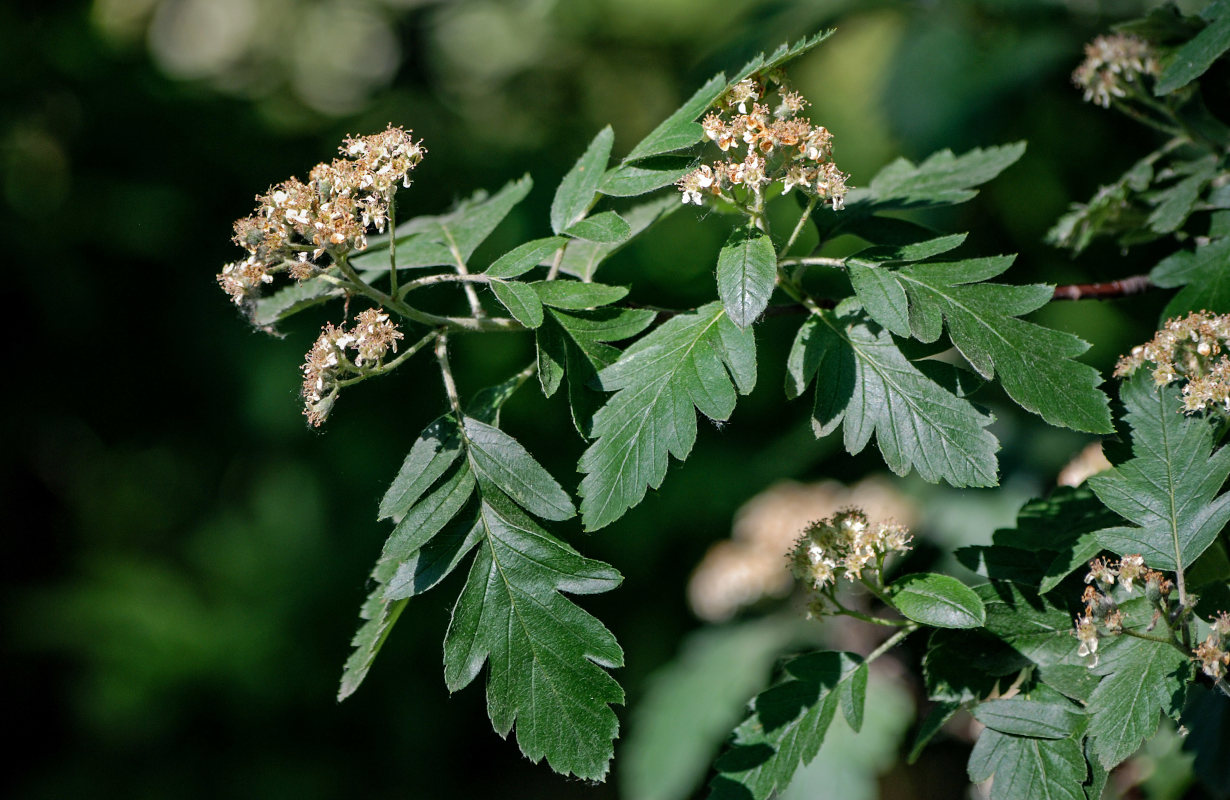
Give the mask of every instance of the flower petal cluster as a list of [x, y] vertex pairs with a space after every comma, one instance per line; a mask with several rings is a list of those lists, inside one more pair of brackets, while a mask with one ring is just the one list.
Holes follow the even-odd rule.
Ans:
[[1134, 82], [1142, 75], [1156, 76], [1159, 72], [1159, 64], [1153, 49], [1148, 42], [1133, 36], [1122, 34], [1100, 36], [1084, 46], [1085, 59], [1072, 74], [1073, 83], [1084, 92], [1085, 101], [1091, 101], [1105, 108], [1109, 107], [1112, 97], [1123, 98], [1127, 93], [1127, 84]]
[[889, 552], [908, 553], [912, 537], [904, 526], [890, 522], [870, 525], [864, 512], [857, 509], [846, 509], [831, 517], [811, 524], [797, 541], [790, 555], [791, 570], [797, 580], [818, 592], [835, 583], [842, 574], [851, 582], [859, 579], [866, 569], [878, 570]]
[[681, 178], [676, 184], [682, 194], [682, 203], [702, 205], [705, 194], [718, 196], [736, 186], [759, 195], [768, 184], [780, 181], [786, 193], [796, 186], [802, 191], [813, 194], [836, 209], [843, 208], [847, 176], [832, 162], [832, 135], [828, 130], [797, 116], [809, 104], [802, 96], [781, 84], [779, 76], [770, 76], [777, 84], [778, 104], [773, 108], [762, 102], [766, 94], [766, 84], [752, 77], [734, 85], [719, 103], [719, 111], [710, 112], [701, 122], [706, 137], [727, 155], [725, 159], [701, 166]]
[[851, 506], [874, 508], [885, 518], [893, 518], [908, 526], [917, 517], [917, 508], [888, 481], [875, 475], [848, 487], [835, 481], [803, 484], [788, 481], [775, 484], [754, 496], [736, 512], [731, 537], [718, 541], [711, 546], [690, 577], [687, 592], [689, 604], [698, 617], [710, 622], [721, 622], [732, 618], [741, 610], [770, 598], [781, 598], [789, 595], [794, 583], [789, 571], [782, 569], [783, 560], [792, 550], [800, 530], [815, 520]]
[[1124, 615], [1111, 593], [1116, 582], [1130, 595], [1143, 583], [1145, 596], [1159, 609], [1166, 608], [1174, 584], [1160, 572], [1147, 568], [1140, 554], [1128, 554], [1117, 562], [1096, 558], [1089, 563], [1089, 570], [1084, 579], [1087, 586], [1082, 597], [1084, 613], [1076, 617], [1074, 633], [1079, 642], [1078, 654], [1083, 657], [1091, 656], [1090, 669], [1098, 664], [1097, 650], [1099, 637], [1104, 634], [1113, 635], [1123, 632]]
[[293, 177], [258, 197], [255, 213], [234, 223], [234, 242], [248, 252], [245, 259], [225, 265], [217, 278], [220, 285], [236, 304], [242, 304], [284, 270], [299, 281], [318, 273], [317, 260], [327, 253], [334, 258], [367, 248], [367, 235], [370, 230], [384, 231], [394, 194], [399, 186], [409, 186], [409, 172], [421, 161], [426, 151], [405, 129], [391, 126], [383, 133], [346, 139], [340, 147], [342, 157], [312, 169], [307, 184]]
[[1152, 376], [1156, 385], [1161, 386], [1184, 380], [1183, 390], [1185, 410], [1189, 414], [1215, 408], [1230, 413], [1230, 328], [1230, 315], [1214, 315], [1208, 312], [1194, 312], [1183, 318], [1171, 318], [1148, 343], [1134, 347], [1129, 355], [1120, 358], [1114, 373], [1117, 377], [1129, 376], [1146, 363], [1153, 364]]
[[[318, 427], [324, 422], [332, 408], [341, 387], [339, 381], [346, 374], [360, 373], [365, 366], [378, 366], [389, 349], [396, 353], [397, 342], [404, 337], [382, 309], [369, 309], [357, 314], [353, 326], [347, 328], [326, 324], [308, 352], [302, 369], [304, 377], [301, 392], [305, 407], [304, 412], [310, 424]], [[348, 351], [356, 354], [351, 358]]]

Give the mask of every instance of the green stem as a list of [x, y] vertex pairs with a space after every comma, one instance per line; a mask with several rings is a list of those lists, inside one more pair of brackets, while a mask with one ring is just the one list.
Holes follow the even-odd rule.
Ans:
[[389, 238], [390, 289], [389, 294], [394, 297], [398, 297], [398, 276], [396, 258], [396, 210], [395, 196], [390, 198], [388, 216]]
[[477, 318], [440, 316], [419, 310], [375, 288], [361, 278], [345, 257], [340, 257], [336, 262], [348, 282], [343, 287], [367, 297], [380, 305], [393, 310], [407, 319], [426, 325], [455, 331], [472, 332], [523, 331], [525, 327], [511, 318]]
[[841, 614], [869, 623], [883, 626], [900, 627], [914, 624], [907, 620], [890, 620], [869, 615], [856, 611], [845, 606], [837, 600], [835, 594], [830, 594], [829, 599]]
[[567, 246], [569, 242], [565, 242], [555, 253], [551, 266], [545, 280], [551, 281], [556, 279], [559, 273]]
[[1131, 637], [1163, 644], [1168, 644], [1173, 646], [1181, 652], [1187, 653], [1182, 646], [1173, 636], [1168, 637], [1155, 636], [1138, 632], [1127, 628], [1123, 628], [1120, 633]]
[[447, 351], [447, 333], [440, 332], [436, 341], [435, 354], [441, 370], [442, 379], [449, 403], [458, 423], [462, 422], [463, 416], [458, 393], [449, 362]]
[[[444, 231], [448, 240], [448, 247], [455, 260], [455, 268], [459, 276], [469, 276], [468, 268], [450, 231], [445, 226]], [[463, 282], [463, 289], [470, 305], [472, 316], [476, 319], [481, 319], [485, 317], [485, 312], [472, 285]]]
[[778, 253], [779, 267], [783, 265], [782, 258], [796, 242], [818, 201], [818, 196], [811, 196], [807, 205], [786, 242]]
[[911, 622], [883, 642], [864, 659], [865, 663], [871, 663], [890, 650], [909, 635], [919, 629], [919, 624]]
[[780, 259], [779, 266], [783, 267], [790, 266], [822, 266], [838, 268], [844, 268], [846, 265], [846, 260], [841, 258], [821, 257], [805, 257], [799, 258]]
[[493, 279], [484, 274], [471, 274], [463, 275], [451, 273], [438, 273], [411, 281], [403, 285], [398, 296], [401, 300], [411, 292], [421, 288], [442, 283], [490, 283]]
[[369, 378], [388, 373], [394, 370], [428, 344], [431, 340], [440, 335], [439, 331], [433, 330], [417, 341], [391, 361], [369, 370], [360, 370], [360, 374], [355, 377], [337, 381], [339, 387], [344, 387], [356, 384]]

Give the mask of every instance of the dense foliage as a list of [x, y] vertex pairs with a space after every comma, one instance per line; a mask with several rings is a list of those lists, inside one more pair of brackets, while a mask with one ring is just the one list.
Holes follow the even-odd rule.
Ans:
[[[768, 798], [815, 758], [838, 711], [855, 732], [863, 725], [869, 666], [908, 637], [930, 636], [921, 670], [933, 709], [918, 731], [915, 753], [960, 710], [985, 726], [969, 758], [968, 775], [998, 798], [1101, 796], [1109, 773], [1155, 735], [1162, 714], [1184, 725], [1199, 777], [1217, 792], [1226, 787], [1215, 728], [1227, 717], [1230, 624], [1224, 532], [1230, 507], [1220, 491], [1230, 467], [1222, 441], [1230, 426], [1230, 298], [1225, 291], [1229, 130], [1207, 110], [1200, 80], [1230, 46], [1230, 7], [1218, 1], [1193, 18], [1166, 7], [1091, 43], [1074, 79], [1088, 99], [1120, 110], [1171, 138], [1056, 224], [1052, 241], [1080, 252], [1099, 236], [1115, 236], [1124, 248], [1167, 240], [1177, 247], [1149, 275], [1084, 286], [1010, 283], [1014, 257], [963, 252], [967, 234], [935, 230], [925, 211], [966, 203], [1024, 154], [1024, 143], [892, 161], [862, 187], [848, 188], [829, 131], [806, 118], [807, 99], [791, 88], [782, 67], [826, 40], [825, 33], [756, 57], [730, 77], [719, 73], [613, 165], [613, 129], [602, 129], [559, 184], [541, 235], [482, 263], [474, 254], [532, 188], [529, 175], [463, 201], [447, 213], [397, 222], [395, 195], [427, 151], [400, 127], [343, 142], [340, 158], [272, 188], [235, 231], [247, 257], [225, 267], [218, 282], [257, 326], [269, 330], [305, 309], [335, 301], [351, 323], [326, 324], [303, 365], [305, 414], [314, 426], [324, 422], [347, 387], [415, 364], [439, 375], [447, 404], [414, 441], [378, 512], [395, 524], [377, 562], [339, 697], [356, 691], [405, 608], [469, 561], [444, 639], [444, 683], [455, 692], [485, 673], [487, 708], [495, 730], [559, 772], [600, 781], [608, 771], [624, 692], [608, 670], [623, 665], [624, 653], [607, 627], [566, 596], [614, 591], [621, 574], [564, 542], [558, 524], [578, 515], [587, 532], [610, 526], [665, 483], [671, 460], [687, 460], [697, 440], [697, 415], [726, 423], [770, 359], [784, 365], [786, 399], [810, 393], [814, 436], [840, 434], [847, 453], [860, 454], [872, 440], [890, 471], [956, 487], [995, 487], [1000, 477], [993, 415], [978, 400], [992, 386], [1051, 426], [1118, 437], [1106, 449], [1113, 466], [1081, 488], [1057, 491], [1022, 508], [1017, 527], [956, 555], [986, 580], [971, 588], [950, 575], [898, 568], [912, 541], [904, 525], [872, 521], [877, 509], [846, 509], [800, 530], [789, 562], [815, 620], [844, 616], [893, 632], [864, 654], [817, 649], [787, 661], [780, 681], [757, 695], [715, 764], [710, 796]], [[596, 281], [606, 259], [678, 213], [725, 229], [726, 241], [714, 255], [713, 301], [685, 310], [625, 301], [630, 288]], [[1119, 296], [1151, 286], [1178, 287], [1158, 335], [1121, 360], [1114, 412], [1096, 370], [1076, 360], [1089, 346], [1075, 335], [1023, 318], [1054, 300]], [[515, 393], [536, 387], [547, 397], [565, 389], [578, 449], [579, 502], [501, 422], [501, 408]], [[533, 336], [534, 362], [508, 365], [508, 380], [462, 397], [449, 359], [456, 338]], [[763, 319], [797, 316], [793, 345], [782, 351], [757, 340]]]

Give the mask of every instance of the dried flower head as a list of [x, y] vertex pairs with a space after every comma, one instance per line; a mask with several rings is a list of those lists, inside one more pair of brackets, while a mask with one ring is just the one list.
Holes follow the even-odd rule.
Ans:
[[[358, 314], [352, 327], [348, 330], [327, 323], [308, 352], [302, 369], [304, 377], [301, 392], [305, 407], [304, 412], [310, 424], [318, 427], [324, 422], [333, 406], [340, 388], [339, 380], [346, 375], [360, 373], [364, 366], [378, 365], [389, 350], [396, 351], [397, 343], [403, 336], [385, 312], [379, 309], [368, 309]], [[348, 356], [347, 350], [357, 353], [353, 360]]]
[[1134, 582], [1143, 578], [1148, 571], [1140, 554], [1125, 555], [1119, 565], [1117, 572], [1121, 584], [1128, 593], [1133, 592]]
[[1078, 655], [1082, 657], [1093, 656], [1092, 662], [1088, 665], [1092, 668], [1098, 664], [1098, 658], [1096, 654], [1098, 646], [1099, 635], [1097, 623], [1089, 613], [1076, 618], [1074, 634], [1079, 640]]
[[741, 609], [766, 599], [786, 596], [794, 585], [790, 572], [782, 568], [783, 560], [792, 550], [799, 531], [812, 520], [830, 515], [851, 505], [874, 509], [904, 524], [886, 527], [886, 539], [894, 545], [904, 545], [908, 537], [906, 526], [913, 521], [917, 510], [888, 482], [872, 476], [848, 488], [834, 481], [811, 484], [783, 482], [770, 487], [749, 500], [735, 515], [732, 538], [713, 544], [693, 573], [688, 583], [688, 601], [697, 616], [710, 622], [720, 622], [731, 618]]
[[810, 524], [797, 541], [790, 555], [791, 570], [797, 580], [814, 590], [823, 590], [842, 574], [852, 582], [860, 578], [865, 569], [878, 569], [889, 552], [907, 553], [912, 536], [901, 526], [891, 522], [871, 525], [863, 511], [856, 509], [846, 509], [829, 518]]
[[1214, 315], [1208, 312], [1195, 312], [1182, 319], [1173, 318], [1148, 342], [1133, 348], [1130, 354], [1120, 358], [1114, 373], [1117, 377], [1129, 376], [1146, 363], [1154, 365], [1152, 374], [1155, 384], [1159, 386], [1183, 380], [1184, 411], [1191, 413], [1213, 409], [1230, 411], [1230, 340], [1230, 315]]
[[366, 249], [368, 230], [384, 231], [394, 194], [398, 186], [409, 186], [409, 173], [421, 160], [426, 150], [404, 129], [391, 126], [383, 133], [347, 139], [340, 148], [343, 157], [312, 168], [307, 184], [295, 178], [280, 183], [258, 198], [255, 213], [234, 223], [234, 242], [248, 252], [246, 260], [227, 265], [218, 276], [219, 285], [239, 305], [252, 297], [279, 272], [286, 272], [299, 281], [319, 273], [316, 261], [327, 253], [334, 257]]
[[1205, 641], [1194, 649], [1194, 657], [1200, 664], [1202, 672], [1215, 680], [1220, 679], [1225, 676], [1227, 669], [1230, 664], [1230, 654], [1223, 649], [1223, 642], [1216, 632], [1210, 634]]
[[1152, 47], [1148, 42], [1132, 36], [1120, 34], [1098, 37], [1084, 47], [1085, 59], [1072, 74], [1073, 83], [1084, 92], [1085, 101], [1092, 101], [1103, 107], [1110, 107], [1111, 97], [1124, 98], [1127, 93], [1126, 87], [1143, 75], [1157, 75], [1160, 69]]
[[[700, 122], [705, 135], [723, 153], [732, 153], [723, 160], [702, 166], [682, 177], [677, 183], [683, 203], [701, 205], [706, 194], [720, 196], [731, 187], [742, 187], [758, 196], [769, 183], [782, 182], [785, 192], [796, 187], [815, 196], [835, 209], [842, 209], [847, 191], [846, 176], [832, 161], [832, 135], [828, 130], [798, 116], [809, 104], [800, 94], [782, 85], [777, 86], [778, 101], [775, 107], [759, 102], [766, 94], [766, 82], [782, 83], [780, 77], [771, 74], [765, 82], [752, 77], [735, 84], [719, 102], [719, 110], [710, 113]], [[742, 158], [737, 157], [741, 148], [747, 148]]]

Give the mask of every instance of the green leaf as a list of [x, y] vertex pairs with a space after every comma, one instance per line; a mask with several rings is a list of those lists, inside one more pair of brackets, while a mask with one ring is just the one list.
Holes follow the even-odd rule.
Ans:
[[451, 573], [480, 540], [482, 531], [473, 514], [462, 513], [459, 517], [434, 536], [419, 549], [408, 553], [399, 561], [379, 561], [373, 576], [378, 583], [383, 585], [385, 602], [391, 602], [407, 599], [430, 590]]
[[777, 261], [773, 243], [767, 234], [754, 228], [749, 227], [734, 231], [720, 251], [716, 267], [718, 292], [730, 319], [741, 328], [748, 328], [766, 308], [775, 285]]
[[484, 274], [494, 278], [512, 278], [520, 276], [537, 266], [552, 255], [569, 240], [561, 236], [552, 236], [527, 242], [502, 255], [488, 267]]
[[550, 211], [550, 222], [553, 232], [559, 233], [585, 216], [595, 199], [607, 165], [614, 139], [613, 129], [609, 125], [598, 133], [585, 152], [562, 180], [555, 194]]
[[461, 454], [461, 443], [456, 422], [449, 414], [436, 419], [426, 427], [412, 446], [397, 475], [381, 500], [378, 519], [402, 516]]
[[808, 37], [798, 40], [792, 44], [783, 43], [767, 56], [761, 53], [754, 57], [741, 68], [729, 81], [728, 88], [757, 73], [765, 73], [778, 67], [806, 53], [825, 40], [834, 33], [836, 29], [829, 29]]
[[976, 782], [991, 780], [990, 800], [1033, 800], [1037, 798], [1072, 800], [1086, 800], [1082, 787], [1088, 772], [1079, 739], [1040, 739], [1008, 735], [989, 728], [981, 733], [970, 756], [968, 768], [969, 777]]
[[997, 581], [973, 589], [983, 601], [986, 609], [985, 631], [1024, 657], [1042, 667], [1058, 664], [1085, 666], [1085, 660], [1078, 655], [1078, 645], [1072, 634], [1073, 616], [1068, 609], [1057, 605], [1051, 598], [1042, 596], [1017, 584]]
[[634, 147], [625, 158], [626, 162], [679, 150], [696, 144], [703, 135], [702, 127], [694, 121], [711, 107], [726, 90], [726, 80], [723, 73], [718, 73], [699, 89], [676, 111], [660, 124]]
[[562, 309], [580, 310], [596, 308], [618, 301], [628, 294], [627, 287], [582, 282], [567, 280], [554, 280], [542, 281], [531, 284], [544, 305]]
[[[458, 259], [465, 262], [515, 206], [523, 200], [532, 186], [532, 179], [527, 175], [517, 180], [510, 182], [494, 195], [479, 192], [459, 204], [456, 209], [446, 215], [417, 217], [398, 226], [396, 233], [398, 246], [398, 267], [412, 265], [403, 262], [403, 249], [406, 259], [413, 259], [416, 267], [422, 259], [431, 262], [422, 266], [455, 264]], [[350, 260], [353, 265], [364, 268], [387, 267], [388, 256], [384, 251], [369, 251]]]
[[918, 573], [905, 576], [892, 583], [888, 588], [888, 597], [893, 606], [908, 619], [933, 627], [950, 628], [972, 628], [981, 626], [985, 621], [985, 608], [979, 596], [972, 590], [956, 579], [949, 576], [929, 573]]
[[856, 733], [861, 730], [864, 718], [867, 685], [869, 672], [868, 665], [864, 663], [859, 666], [851, 677], [840, 684], [839, 700], [843, 714], [851, 729]]
[[605, 777], [619, 723], [609, 704], [624, 702], [622, 689], [604, 669], [622, 666], [623, 654], [611, 633], [596, 619], [565, 598], [561, 592], [584, 594], [607, 591], [620, 584], [620, 575], [606, 564], [585, 558], [541, 528], [504, 499], [485, 495], [478, 514], [483, 536], [462, 593], [454, 607], [444, 645], [446, 685], [455, 692], [472, 682], [485, 662], [489, 663], [487, 706], [495, 730], [505, 737], [515, 725], [520, 750], [534, 763], [545, 757], [552, 769], [593, 781]]
[[678, 656], [651, 676], [643, 698], [632, 707], [632, 716], [617, 763], [617, 773], [627, 796], [643, 800], [681, 800], [689, 796], [708, 770], [711, 761], [727, 735], [746, 713], [746, 700], [767, 683], [771, 667], [781, 651], [800, 630], [797, 625], [765, 617], [745, 623], [700, 629], [684, 639]]
[[[475, 489], [475, 476], [469, 465], [463, 462], [456, 471], [435, 490], [410, 509], [394, 529], [384, 546], [380, 561], [396, 565], [405, 560], [422, 547], [441, 530], [462, 510]], [[386, 595], [386, 600], [400, 599]]]
[[846, 264], [860, 264], [873, 267], [885, 265], [921, 261], [950, 251], [962, 245], [969, 234], [961, 233], [895, 245], [869, 247], [848, 258]]
[[[866, 298], [869, 278], [851, 273], [852, 282], [872, 317], [889, 329], [902, 335], [902, 318], [907, 316], [914, 336], [925, 343], [938, 339], [943, 321], [953, 343], [979, 374], [988, 379], [998, 374], [999, 381], [1016, 403], [1055, 425], [1090, 432], [1108, 432], [1112, 430], [1107, 397], [1096, 388], [1102, 379], [1095, 369], [1070, 359], [1088, 349], [1087, 343], [1072, 335], [1016, 318], [1044, 306], [1052, 297], [1052, 289], [1045, 285], [1017, 286], [982, 283], [1008, 269], [1013, 257], [993, 257], [946, 263], [917, 264], [891, 271], [880, 266]], [[896, 279], [901, 290], [887, 290], [878, 285]], [[902, 301], [908, 295], [908, 310]]]
[[1165, 570], [1186, 569], [1200, 556], [1230, 519], [1230, 494], [1217, 495], [1230, 472], [1230, 448], [1222, 448], [1213, 454], [1213, 433], [1209, 419], [1184, 415], [1180, 391], [1174, 386], [1155, 388], [1149, 371], [1143, 368], [1122, 384], [1120, 396], [1127, 409], [1126, 420], [1131, 429], [1133, 459], [1088, 480], [1091, 488], [1108, 508], [1140, 527], [1123, 526], [1105, 529], [1095, 534], [1102, 546], [1118, 554], [1140, 553], [1149, 567]]
[[538, 295], [530, 285], [516, 281], [493, 280], [489, 284], [496, 297], [516, 320], [529, 328], [535, 328], [543, 323], [543, 307]]
[[1026, 147], [1022, 141], [1011, 145], [972, 150], [958, 157], [948, 150], [934, 153], [918, 166], [901, 157], [883, 168], [872, 180], [868, 188], [851, 190], [847, 196], [846, 209], [853, 216], [860, 216], [868, 212], [964, 203], [978, 194], [973, 188], [989, 181], [1020, 158]]
[[1183, 224], [1194, 209], [1202, 191], [1217, 172], [1217, 156], [1210, 156], [1205, 159], [1189, 164], [1194, 173], [1173, 185], [1157, 192], [1151, 201], [1158, 204], [1146, 221], [1149, 228], [1158, 233], [1173, 233]]
[[1082, 731], [1085, 720], [1084, 715], [1074, 706], [1069, 703], [1043, 702], [1018, 697], [1006, 699], [997, 699], [981, 703], [972, 710], [974, 717], [989, 728], [1007, 734], [1047, 739], [1062, 739], [1070, 737]]
[[545, 519], [559, 521], [575, 516], [575, 510], [568, 495], [547, 471], [514, 439], [506, 433], [481, 421], [466, 416], [463, 422], [467, 453], [479, 482], [499, 489], [532, 514]]
[[755, 697], [747, 720], [735, 729], [730, 749], [714, 764], [718, 774], [711, 783], [710, 800], [729, 798], [750, 798], [762, 800], [785, 788], [800, 766], [815, 759], [837, 708], [841, 684], [853, 678], [863, 664], [862, 659], [851, 653], [819, 652], [798, 657], [786, 664], [786, 679]]
[[589, 241], [610, 244], [617, 244], [624, 241], [632, 236], [632, 229], [629, 223], [614, 211], [606, 211], [583, 219], [567, 228], [564, 233], [569, 236]]
[[339, 702], [350, 696], [359, 686], [366, 677], [375, 658], [408, 601], [386, 602], [383, 598], [385, 586], [379, 584], [371, 593], [361, 608], [360, 617], [365, 621], [350, 642], [354, 650], [345, 663], [337, 697]]
[[271, 328], [277, 323], [305, 309], [319, 304], [341, 293], [335, 286], [319, 278], [312, 278], [305, 281], [280, 288], [267, 296], [256, 299], [251, 310], [251, 321], [254, 326], [261, 328]]
[[1205, 310], [1215, 313], [1230, 313], [1230, 269], [1226, 269], [1230, 261], [1230, 237], [1222, 237], [1205, 244], [1198, 245], [1194, 251], [1181, 250], [1164, 259], [1154, 267], [1149, 276], [1153, 283], [1164, 288], [1185, 287], [1171, 299], [1162, 313], [1163, 318], [1180, 317], [1190, 312]]
[[675, 183], [692, 169], [695, 161], [692, 157], [667, 155], [655, 157], [632, 163], [623, 163], [611, 169], [604, 175], [599, 188], [600, 192], [609, 196], [626, 197], [641, 195]]
[[1176, 51], [1166, 64], [1154, 87], [1154, 94], [1160, 97], [1183, 87], [1204, 73], [1230, 46], [1230, 13], [1222, 13], [1219, 17]]
[[594, 417], [592, 431], [597, 440], [584, 452], [578, 468], [586, 475], [580, 484], [581, 508], [586, 530], [596, 530], [614, 521], [642, 500], [647, 488], [658, 488], [664, 479], [670, 454], [681, 460], [687, 457], [696, 438], [695, 408], [711, 419], [728, 420], [736, 402], [736, 389], [746, 395], [754, 386], [756, 370], [755, 345], [751, 331], [742, 331], [729, 320], [720, 305], [712, 302], [692, 313], [677, 315], [624, 351], [618, 362], [599, 373], [602, 390], [616, 392]]
[[544, 319], [544, 324], [535, 330], [537, 372], [544, 396], [551, 397], [558, 389], [565, 374], [566, 354], [566, 343], [558, 324], [548, 317]]
[[825, 436], [844, 422], [844, 445], [854, 455], [864, 448], [874, 433], [887, 466], [900, 476], [915, 468], [926, 481], [944, 480], [955, 486], [988, 486], [996, 484], [996, 439], [984, 429], [991, 419], [923, 374], [901, 353], [888, 332], [869, 322], [857, 305], [846, 302], [833, 311], [811, 316], [800, 329], [788, 358], [788, 394], [800, 394], [817, 374], [823, 376], [817, 383], [812, 425], [818, 436]]
[[592, 280], [600, 264], [627, 244], [630, 239], [639, 235], [655, 223], [675, 212], [682, 206], [678, 198], [671, 196], [666, 196], [644, 203], [626, 211], [623, 216], [630, 226], [631, 233], [630, 238], [618, 243], [604, 243], [582, 240], [573, 240], [569, 242], [561, 263], [561, 271], [575, 276], [584, 281]]
[[567, 375], [569, 403], [575, 427], [582, 436], [590, 437], [593, 416], [601, 405], [601, 395], [591, 387], [596, 386], [598, 373], [618, 360], [621, 351], [607, 343], [632, 337], [640, 333], [651, 324], [657, 314], [649, 309], [622, 309], [602, 308], [584, 312], [550, 311], [547, 323], [542, 327], [556, 332], [560, 343], [550, 358], [557, 359]]
[[1093, 749], [1103, 767], [1111, 769], [1129, 756], [1158, 729], [1159, 712], [1182, 708], [1184, 687], [1190, 670], [1187, 656], [1169, 644], [1125, 636], [1102, 641], [1104, 645], [1098, 652], [1100, 661], [1093, 671], [1104, 678], [1090, 696], [1088, 707], [1091, 717], [1087, 734], [1093, 738]]

